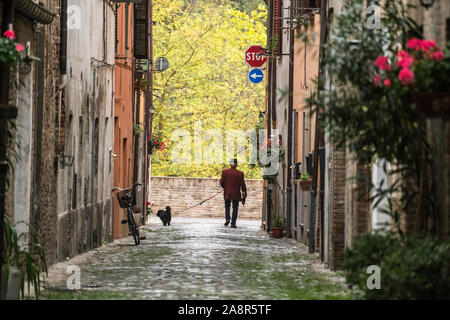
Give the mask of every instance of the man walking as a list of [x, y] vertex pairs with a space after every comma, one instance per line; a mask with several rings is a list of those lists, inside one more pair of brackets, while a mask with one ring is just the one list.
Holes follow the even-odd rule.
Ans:
[[[225, 211], [225, 216], [226, 220], [225, 225], [227, 227], [230, 222], [230, 209], [231, 203], [233, 208], [231, 220], [231, 227], [236, 229], [236, 223], [238, 212], [239, 201], [242, 201], [244, 205], [247, 196], [247, 192], [245, 183], [244, 178], [244, 173], [236, 169], [237, 165], [237, 159], [230, 160], [230, 168], [222, 170], [222, 175], [220, 180], [220, 184], [224, 189]], [[242, 197], [241, 194], [241, 189], [242, 191]]]

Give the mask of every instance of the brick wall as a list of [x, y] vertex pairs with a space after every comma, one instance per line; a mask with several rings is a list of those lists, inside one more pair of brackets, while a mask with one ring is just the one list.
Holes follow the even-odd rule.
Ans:
[[[192, 206], [210, 197], [222, 189], [217, 178], [167, 177], [151, 177], [150, 201], [155, 204], [152, 209], [155, 215], [157, 210], [165, 208], [166, 205], [171, 205], [173, 216], [196, 217], [224, 217], [224, 205], [223, 194], [220, 194], [203, 204], [191, 209], [177, 214], [176, 212]], [[263, 180], [245, 179], [246, 183], [248, 196], [244, 207], [240, 203], [238, 218], [253, 219], [261, 219], [262, 209], [263, 185]]]

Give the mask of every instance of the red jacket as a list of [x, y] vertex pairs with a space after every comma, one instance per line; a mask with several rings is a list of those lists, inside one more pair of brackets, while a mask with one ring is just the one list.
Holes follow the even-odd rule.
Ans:
[[224, 189], [224, 200], [229, 200], [227, 199], [242, 201], [241, 194], [241, 189], [245, 195], [247, 191], [244, 179], [244, 173], [236, 168], [230, 168], [222, 170], [222, 175], [220, 180], [220, 184]]

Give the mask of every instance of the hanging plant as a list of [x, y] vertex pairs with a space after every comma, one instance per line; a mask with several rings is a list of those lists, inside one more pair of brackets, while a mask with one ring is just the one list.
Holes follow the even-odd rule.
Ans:
[[154, 150], [159, 151], [164, 151], [167, 141], [166, 141], [164, 136], [158, 136], [154, 134], [152, 134], [152, 137], [149, 137], [149, 153], [152, 154]]
[[436, 46], [436, 40], [424, 40], [416, 38], [410, 38], [405, 49], [394, 52], [393, 59], [390, 60], [387, 56], [381, 55], [374, 62], [377, 68], [377, 72], [373, 77], [374, 86], [382, 88], [388, 94], [393, 95], [404, 90], [410, 91], [413, 97], [417, 99], [417, 104], [421, 112], [429, 116], [449, 116], [450, 94], [450, 81], [448, 77], [450, 70], [450, 55]]
[[310, 175], [306, 172], [300, 176], [300, 185], [303, 191], [304, 190], [308, 190], [310, 189], [311, 179]]
[[5, 65], [10, 66], [14, 63], [23, 59], [22, 53], [24, 50], [24, 45], [15, 42], [15, 32], [12, 30], [7, 30], [0, 39], [0, 63]]
[[284, 146], [283, 146], [281, 141], [280, 140], [278, 145], [277, 145], [272, 142], [271, 138], [268, 138], [265, 144], [260, 147], [260, 153], [265, 154], [270, 161], [269, 160], [268, 163], [262, 163], [260, 158], [258, 163], [260, 167], [269, 167], [273, 164], [273, 160], [275, 160], [278, 156], [278, 163], [281, 163], [284, 167], [285, 163], [284, 164], [285, 151]]

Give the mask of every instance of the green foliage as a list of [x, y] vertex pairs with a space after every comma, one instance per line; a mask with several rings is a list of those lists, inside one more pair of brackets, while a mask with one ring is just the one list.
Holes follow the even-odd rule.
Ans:
[[158, 135], [152, 134], [152, 136], [149, 141], [149, 145], [151, 149], [151, 153], [154, 151], [164, 151], [166, 144], [165, 136]]
[[306, 172], [305, 172], [301, 174], [300, 179], [301, 180], [309, 180], [311, 179], [310, 175]]
[[280, 228], [284, 230], [285, 228], [285, 219], [281, 219], [280, 217], [276, 216], [274, 216], [273, 223], [273, 227], [277, 227]]
[[11, 39], [4, 37], [0, 37], [0, 63], [7, 65], [11, 65], [15, 62], [20, 61], [22, 58], [22, 54], [16, 49], [17, 43], [15, 42]]
[[140, 136], [143, 132], [143, 128], [141, 124], [134, 123], [133, 126], [133, 130], [134, 134]]
[[[189, 1], [177, 0], [171, 1], [155, 0], [154, 5], [154, 19], [157, 23], [154, 28], [155, 41], [154, 56], [167, 56], [171, 66], [167, 71], [155, 74], [154, 83], [158, 96], [154, 103], [155, 111], [152, 130], [159, 135], [165, 135], [170, 140], [175, 129], [186, 129], [193, 135], [195, 121], [202, 121], [203, 132], [209, 129], [218, 129], [223, 133], [224, 143], [226, 129], [236, 129], [247, 130], [253, 128], [258, 121], [259, 110], [264, 109], [265, 83], [253, 84], [248, 81], [249, 68], [244, 61], [244, 52], [252, 44], [264, 45], [266, 41], [266, 30], [264, 24], [267, 18], [267, 10], [262, 6], [248, 13], [240, 11], [232, 6], [230, 1]], [[204, 164], [177, 164], [172, 161], [171, 155], [178, 140], [172, 140], [165, 150], [152, 159], [152, 175], [165, 176], [169, 175], [207, 177], [220, 177], [221, 170], [228, 167], [228, 159], [223, 159], [222, 163]], [[259, 169], [248, 165], [240, 165], [239, 169], [244, 171], [246, 178], [260, 178]], [[204, 142], [202, 148], [208, 147], [209, 142]]]
[[[347, 283], [358, 288], [362, 294], [362, 298], [372, 299], [450, 299], [450, 279], [448, 275], [450, 256], [450, 242], [440, 242], [430, 235], [415, 235], [403, 241], [394, 233], [390, 232], [386, 233], [377, 232], [373, 234], [367, 234], [359, 238], [354, 249], [346, 249], [343, 267], [346, 274]], [[381, 277], [381, 289], [368, 290], [366, 283], [369, 275], [366, 268], [371, 265], [376, 265], [380, 267]]]
[[[347, 144], [362, 163], [372, 163], [377, 157], [390, 162], [395, 171], [384, 168], [385, 172], [392, 178], [392, 182], [386, 190], [374, 185], [375, 194], [372, 200], [378, 201], [395, 193], [399, 194], [402, 211], [416, 216], [415, 230], [437, 229], [429, 217], [435, 216], [433, 183], [425, 182], [431, 178], [425, 174], [430, 168], [432, 154], [427, 141], [426, 128], [426, 118], [418, 109], [415, 102], [415, 90], [413, 86], [399, 85], [398, 79], [392, 79], [392, 87], [387, 87], [374, 84], [374, 78], [380, 71], [374, 63], [378, 57], [383, 56], [394, 58], [401, 48], [406, 48], [407, 42], [412, 36], [421, 37], [419, 29], [408, 13], [414, 9], [406, 7], [402, 1], [392, 0], [379, 1], [375, 0], [370, 2], [381, 7], [381, 29], [367, 29], [367, 19], [366, 0], [348, 0], [343, 10], [335, 18], [329, 42], [325, 47], [324, 67], [333, 79], [334, 87], [325, 91], [320, 100], [315, 98], [309, 102], [322, 107], [321, 124], [328, 132], [331, 139], [343, 148]], [[430, 73], [430, 77], [441, 77]]]
[[34, 287], [36, 300], [38, 299], [40, 294], [40, 274], [41, 270], [47, 273], [47, 266], [44, 249], [38, 239], [35, 231], [29, 226], [30, 232], [29, 234], [31, 238], [29, 244], [26, 243], [27, 233], [18, 234], [14, 226], [13, 227], [5, 217], [4, 222], [4, 240], [5, 246], [3, 272], [3, 279], [4, 283], [8, 283], [9, 272], [10, 268], [14, 267], [18, 268], [21, 274], [21, 293], [23, 298], [25, 294], [25, 281], [27, 284], [29, 293], [32, 284]]
[[231, 5], [237, 9], [248, 14], [250, 14], [254, 11], [258, 11], [259, 6], [265, 6], [265, 4], [264, 0], [231, 0]]

